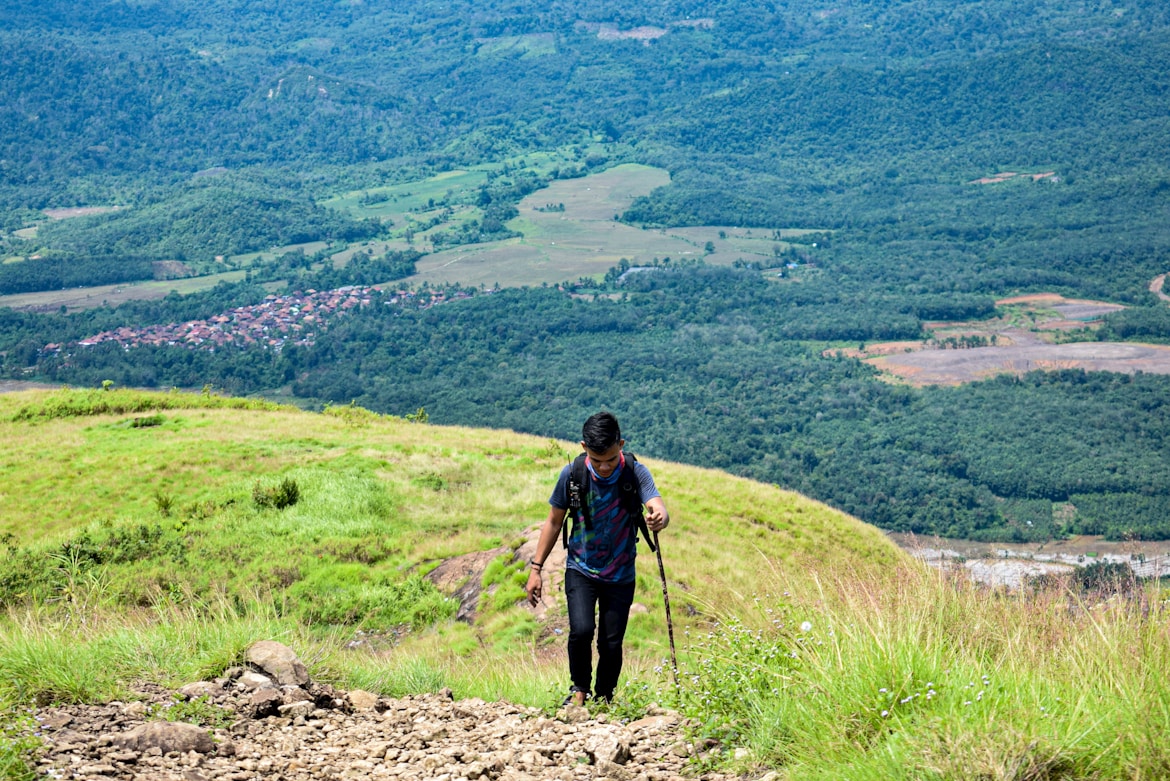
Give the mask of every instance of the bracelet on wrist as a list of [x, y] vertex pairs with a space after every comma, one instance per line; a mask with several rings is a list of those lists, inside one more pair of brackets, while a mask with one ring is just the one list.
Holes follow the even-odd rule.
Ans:
[[534, 561], [529, 565], [539, 571], [543, 569], [543, 564]]

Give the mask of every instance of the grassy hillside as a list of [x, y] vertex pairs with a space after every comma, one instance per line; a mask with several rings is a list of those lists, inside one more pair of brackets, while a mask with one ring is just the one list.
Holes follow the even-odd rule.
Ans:
[[[6, 447], [3, 539], [9, 549], [0, 569], [0, 600], [11, 609], [29, 605], [125, 612], [166, 603], [203, 610], [217, 603], [289, 620], [287, 629], [322, 638], [370, 631], [389, 641], [411, 633], [408, 642], [475, 655], [484, 644], [504, 653], [535, 652], [557, 637], [519, 606], [526, 561], [516, 555], [530, 528], [544, 519], [551, 485], [575, 448], [566, 443], [502, 432], [432, 426], [343, 406], [314, 415], [269, 403], [191, 394], [151, 394], [118, 390], [65, 390], [0, 396], [0, 428]], [[879, 532], [811, 500], [717, 472], [648, 460], [675, 517], [663, 537], [682, 626], [695, 624], [731, 591], [750, 594], [759, 566], [782, 567], [808, 559], [874, 570], [900, 562], [902, 556]], [[447, 559], [492, 550], [499, 559], [488, 568], [476, 623], [450, 622], [457, 606], [423, 576]], [[631, 643], [656, 657], [666, 645], [654, 559], [642, 567], [639, 597], [651, 610], [635, 619]], [[9, 694], [38, 694], [38, 690], [17, 682]], [[562, 608], [550, 602], [553, 623]]]
[[[567, 686], [561, 600], [554, 594], [540, 620], [521, 605], [526, 531], [543, 517], [548, 488], [573, 446], [506, 432], [434, 426], [345, 406], [314, 415], [263, 402], [192, 394], [64, 389], [0, 396], [0, 434], [6, 443], [0, 591], [0, 778], [29, 778], [27, 758], [36, 745], [26, 705], [125, 698], [129, 682], [145, 679], [175, 685], [219, 674], [258, 638], [277, 638], [298, 649], [316, 679], [397, 695], [451, 686], [457, 697], [501, 698], [553, 709]], [[653, 566], [642, 565], [636, 600], [647, 608], [631, 617], [626, 672], [610, 717], [639, 717], [654, 700], [679, 708], [694, 719], [696, 736], [715, 739], [722, 748], [695, 762], [696, 773], [713, 764], [757, 777], [770, 769], [787, 779], [1154, 778], [1169, 768], [1170, 690], [1163, 674], [1170, 659], [1162, 594], [1154, 588], [1103, 578], [1010, 594], [986, 592], [910, 562], [875, 529], [800, 496], [714, 471], [648, 460], [674, 516], [663, 540], [681, 666], [677, 688], [669, 671], [661, 593]], [[452, 618], [458, 606], [425, 575], [465, 554], [479, 554], [477, 610], [471, 622]]]

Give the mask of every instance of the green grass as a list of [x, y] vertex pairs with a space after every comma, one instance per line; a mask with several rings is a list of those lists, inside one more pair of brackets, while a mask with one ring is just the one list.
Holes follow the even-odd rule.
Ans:
[[247, 268], [273, 261], [287, 253], [300, 251], [307, 255], [313, 255], [329, 247], [329, 243], [324, 241], [313, 241], [273, 248], [267, 251], [248, 253], [231, 256], [226, 260], [232, 268]]
[[537, 33], [515, 36], [505, 36], [481, 40], [476, 53], [478, 57], [501, 56], [510, 57], [519, 52], [521, 59], [551, 55], [556, 53], [555, 36], [550, 33]]
[[[487, 182], [487, 167], [477, 167], [469, 170], [454, 170], [438, 174], [427, 179], [351, 192], [336, 196], [325, 201], [321, 205], [347, 212], [356, 217], [370, 217], [389, 218], [400, 224], [405, 214], [426, 211], [442, 202], [459, 203], [473, 196], [477, 189]], [[369, 205], [363, 205], [363, 199], [367, 199]]]
[[[563, 604], [554, 592], [544, 623], [521, 605], [525, 562], [500, 554], [482, 575], [479, 611], [473, 623], [452, 620], [455, 605], [422, 576], [450, 556], [518, 547], [527, 529], [543, 520], [549, 489], [573, 446], [511, 433], [424, 425], [345, 406], [314, 414], [260, 403], [201, 395], [65, 390], [16, 394], [0, 399], [6, 454], [4, 555], [0, 560], [0, 695], [0, 766], [9, 778], [21, 777], [27, 745], [18, 710], [33, 703], [101, 701], [129, 696], [130, 683], [146, 679], [174, 686], [214, 676], [240, 661], [247, 646], [260, 639], [277, 639], [297, 649], [317, 680], [394, 695], [450, 687], [458, 697], [500, 698], [553, 710], [567, 687]], [[611, 714], [634, 718], [652, 701], [679, 708], [728, 749], [702, 761], [752, 775], [774, 768], [786, 779], [1163, 778], [1170, 767], [1170, 688], [1164, 680], [1170, 656], [1162, 594], [1152, 587], [1137, 598], [1083, 597], [1060, 589], [1015, 595], [980, 590], [910, 562], [880, 532], [803, 497], [714, 471], [646, 459], [673, 514], [662, 541], [681, 676], [679, 690], [672, 685], [664, 604], [654, 560], [643, 551], [635, 598], [647, 611], [631, 617], [623, 688]], [[267, 489], [296, 484], [295, 504], [262, 506]], [[133, 429], [126, 421], [157, 415], [161, 425]], [[356, 638], [367, 651], [346, 648]]]
[[680, 707], [703, 721], [705, 731], [748, 749], [747, 756], [731, 764], [741, 770], [776, 768], [788, 779], [1165, 778], [1170, 752], [1158, 738], [1170, 728], [1170, 688], [1162, 675], [1170, 650], [1164, 630], [1166, 616], [1156, 588], [1134, 600], [1086, 601], [1059, 589], [1014, 596], [976, 588], [935, 572], [902, 566], [871, 582], [830, 566], [814, 580], [771, 571], [761, 578], [759, 597], [731, 600], [707, 631], [685, 637]]

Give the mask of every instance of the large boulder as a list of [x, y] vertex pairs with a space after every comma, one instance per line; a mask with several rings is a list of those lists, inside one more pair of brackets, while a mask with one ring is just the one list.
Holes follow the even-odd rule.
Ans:
[[246, 652], [245, 659], [248, 663], [258, 668], [275, 680], [279, 685], [305, 686], [311, 681], [306, 668], [293, 651], [286, 646], [274, 641], [261, 641], [252, 645]]

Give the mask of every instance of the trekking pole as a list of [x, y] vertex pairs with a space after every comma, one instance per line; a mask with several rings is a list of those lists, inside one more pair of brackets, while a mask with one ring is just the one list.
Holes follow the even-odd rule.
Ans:
[[676, 689], [679, 690], [678, 669], [673, 631], [673, 627], [666, 578], [660, 544], [656, 530], [653, 534], [659, 572], [661, 578], [668, 632], [673, 681]]

